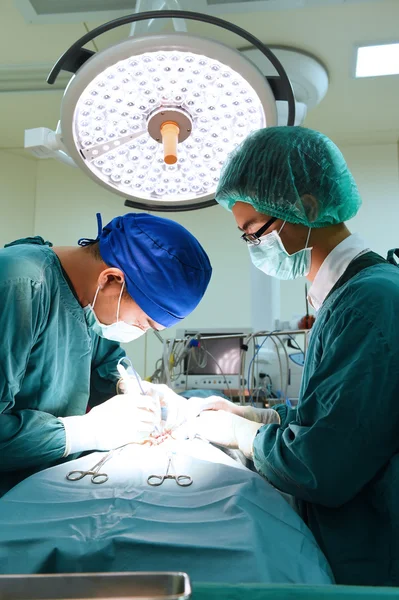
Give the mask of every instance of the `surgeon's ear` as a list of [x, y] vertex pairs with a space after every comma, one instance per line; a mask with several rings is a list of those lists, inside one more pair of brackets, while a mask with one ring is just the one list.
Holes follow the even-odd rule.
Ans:
[[121, 287], [124, 281], [124, 274], [120, 269], [111, 267], [112, 268], [108, 268], [101, 272], [98, 278], [98, 287], [106, 294], [114, 295], [120, 293]]
[[318, 214], [318, 203], [316, 197], [311, 194], [303, 194], [301, 197], [301, 202], [307, 218], [310, 223], [312, 223], [317, 220]]

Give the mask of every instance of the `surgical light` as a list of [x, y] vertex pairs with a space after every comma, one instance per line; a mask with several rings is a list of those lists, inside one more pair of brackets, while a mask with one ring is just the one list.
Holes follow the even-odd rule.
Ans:
[[[172, 36], [150, 36], [126, 41], [101, 53], [82, 67], [80, 75], [73, 79], [66, 90], [62, 105], [61, 122], [64, 143], [69, 154], [77, 164], [108, 188], [126, 197], [135, 197], [143, 200], [168, 201], [206, 200], [212, 198], [219, 179], [220, 170], [230, 152], [251, 132], [265, 126], [267, 122], [275, 123], [275, 112], [265, 115], [271, 97], [266, 80], [252, 65], [234, 51], [215, 42], [181, 34]], [[212, 55], [219, 55], [221, 60], [214, 59]], [[165, 48], [168, 43], [173, 49]]]
[[234, 25], [213, 17], [181, 11], [158, 11], [133, 15], [119, 19], [94, 30], [76, 42], [55, 65], [48, 81], [53, 82], [61, 68], [75, 73], [66, 88], [62, 102], [60, 123], [51, 144], [52, 148], [58, 143], [58, 148], [100, 185], [127, 199], [129, 205], [152, 210], [187, 210], [213, 204], [221, 169], [229, 155], [239, 143], [255, 130], [277, 124], [276, 98], [268, 81], [254, 64], [237, 51], [216, 41], [180, 33], [132, 37], [95, 54], [83, 49], [88, 40], [113, 27], [144, 18], [180, 17], [210, 22], [243, 35], [276, 64], [290, 108], [289, 122], [293, 119], [294, 101], [289, 81], [280, 63], [266, 47], [249, 33]]

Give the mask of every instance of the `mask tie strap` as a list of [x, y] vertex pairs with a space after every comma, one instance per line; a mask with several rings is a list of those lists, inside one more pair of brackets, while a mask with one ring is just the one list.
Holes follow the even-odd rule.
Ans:
[[98, 287], [95, 294], [92, 304], [92, 308], [94, 309], [94, 306], [100, 289], [100, 286], [98, 286]]
[[279, 236], [286, 223], [286, 221], [284, 221], [281, 227], [278, 232], [278, 234]]
[[123, 281], [119, 298], [118, 302], [117, 311], [117, 322], [119, 322], [119, 316], [121, 301], [125, 284], [125, 281]]
[[309, 228], [308, 234], [306, 242], [305, 249], [309, 248], [308, 247], [310, 237], [311, 233], [311, 228]]

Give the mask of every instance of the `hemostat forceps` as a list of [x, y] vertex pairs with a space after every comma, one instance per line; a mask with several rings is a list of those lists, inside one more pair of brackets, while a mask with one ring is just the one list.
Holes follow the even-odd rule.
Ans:
[[184, 487], [190, 486], [193, 482], [192, 476], [186, 475], [176, 475], [173, 463], [173, 457], [174, 453], [170, 452], [168, 455], [168, 462], [166, 472], [164, 475], [157, 475], [153, 474], [148, 476], [147, 483], [152, 486], [159, 486], [163, 484], [166, 479], [174, 479], [177, 485]]
[[101, 473], [100, 470], [105, 463], [112, 457], [115, 452], [120, 450], [129, 444], [124, 445], [116, 448], [109, 451], [103, 456], [99, 462], [94, 465], [91, 469], [85, 471], [81, 470], [74, 470], [70, 472], [66, 475], [66, 479], [70, 481], [77, 481], [82, 479], [86, 476], [92, 476], [90, 481], [94, 484], [101, 484], [107, 482], [109, 478], [106, 473]]

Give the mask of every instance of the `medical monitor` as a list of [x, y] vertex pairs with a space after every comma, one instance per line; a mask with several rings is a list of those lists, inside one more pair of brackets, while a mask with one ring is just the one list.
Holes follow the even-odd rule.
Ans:
[[[229, 388], [238, 389], [239, 382], [242, 345], [246, 336], [251, 332], [247, 329], [211, 331], [201, 330], [201, 332], [185, 330], [184, 337], [197, 337], [199, 346], [193, 346], [192, 351], [185, 357], [183, 373], [178, 382], [177, 388], [196, 389], [218, 389], [225, 390]], [[194, 340], [194, 344], [198, 343]]]
[[185, 366], [184, 371], [189, 375], [202, 375], [206, 376], [221, 375], [231, 375], [238, 374], [240, 370], [240, 361], [241, 347], [243, 343], [243, 337], [218, 337], [206, 339], [205, 334], [203, 340], [202, 336], [199, 340], [198, 352], [205, 365], [199, 365], [193, 357], [191, 352], [185, 360]]

